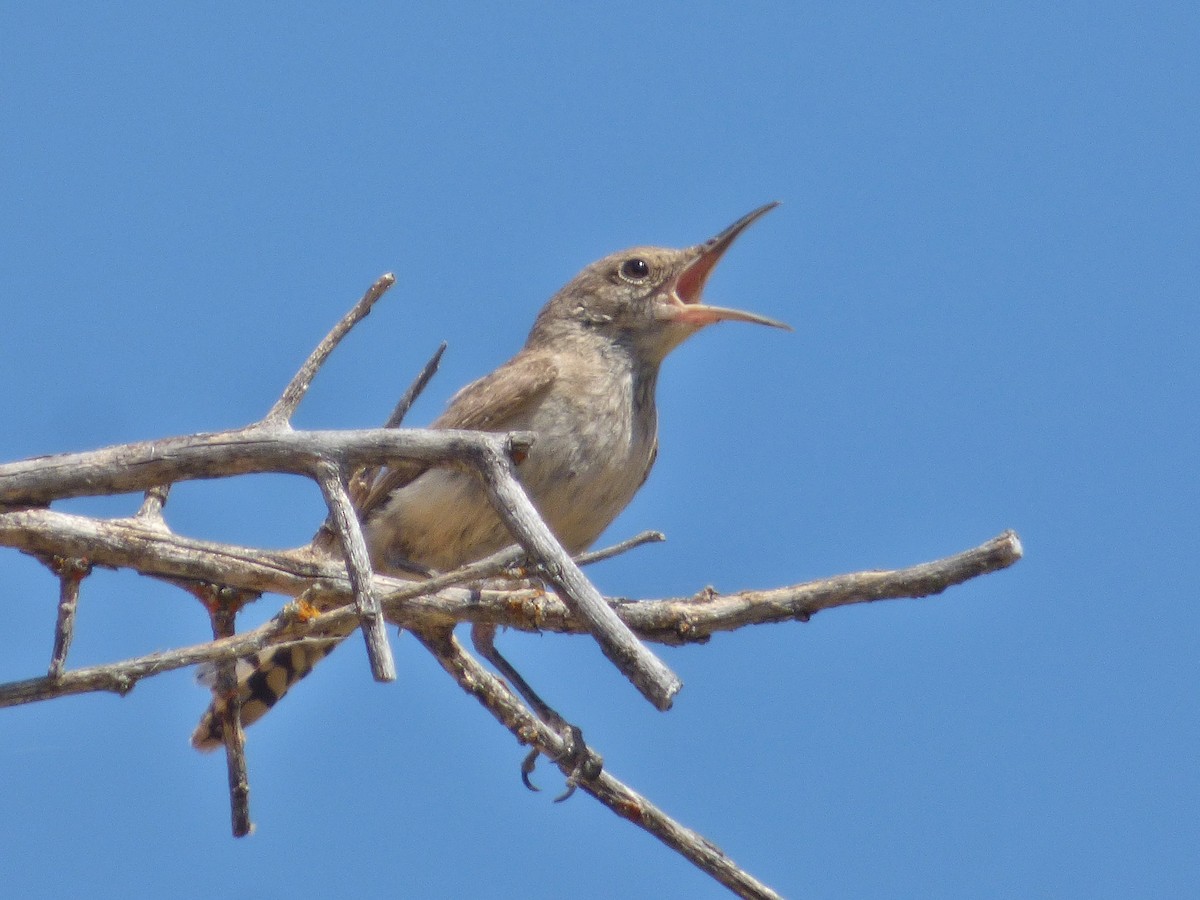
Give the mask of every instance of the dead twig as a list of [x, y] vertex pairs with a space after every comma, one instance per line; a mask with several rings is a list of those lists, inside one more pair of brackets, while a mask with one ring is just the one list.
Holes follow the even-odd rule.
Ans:
[[395, 276], [389, 272], [379, 278], [316, 347], [287, 386], [281, 396], [261, 422], [266, 426], [279, 426], [288, 423], [307, 391], [317, 372], [340, 342], [353, 327], [370, 313], [373, 306], [395, 282]]
[[647, 544], [664, 542], [667, 537], [660, 531], [644, 531], [614, 545], [599, 550], [582, 553], [574, 558], [575, 563], [580, 567], [613, 558], [630, 550]]
[[48, 675], [49, 679], [60, 679], [63, 673], [68, 652], [73, 639], [79, 592], [81, 583], [92, 572], [92, 563], [85, 558], [53, 555], [45, 562], [59, 578], [60, 590], [54, 640]]
[[443, 355], [448, 346], [446, 342], [442, 342], [397, 403], [383, 427], [388, 428], [399, 428], [416, 399], [420, 396], [438, 370]]
[[[249, 788], [248, 771], [245, 753], [245, 734], [241, 719], [241, 701], [237, 683], [236, 660], [226, 659], [217, 663], [214, 688], [214, 695], [220, 698], [219, 711], [226, 754], [232, 830], [234, 837], [244, 837], [254, 830], [249, 809]], [[214, 640], [234, 637], [236, 615], [244, 600], [239, 593], [225, 588], [212, 587], [206, 592], [202, 590], [197, 595], [204, 597], [210, 614]]]
[[[441, 358], [447, 347], [447, 342], [442, 342], [401, 398], [384, 424], [383, 428], [399, 428], [412, 405], [421, 394], [438, 370]], [[360, 509], [382, 471], [381, 466], [370, 466], [353, 471], [349, 483], [349, 493], [356, 509]], [[322, 528], [328, 528], [328, 521]]]
[[341, 470], [331, 464], [325, 464], [320, 469], [319, 482], [341, 543], [349, 579], [355, 598], [355, 604], [365, 641], [372, 673], [376, 681], [385, 682], [395, 681], [396, 676], [395, 665], [387, 639], [383, 615], [373, 586], [372, 569], [361, 527], [350, 500]]

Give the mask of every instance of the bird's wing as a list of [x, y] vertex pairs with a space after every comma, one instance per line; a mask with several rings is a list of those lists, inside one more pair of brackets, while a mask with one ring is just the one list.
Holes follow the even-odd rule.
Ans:
[[[437, 429], [454, 429], [488, 431], [505, 431], [547, 393], [557, 377], [557, 370], [549, 354], [525, 351], [489, 374], [461, 389], [452, 399], [447, 409], [430, 427]], [[413, 481], [424, 471], [424, 467], [414, 464], [390, 468], [381, 473], [358, 506], [359, 516], [364, 519], [395, 491]]]
[[552, 386], [558, 375], [557, 369], [549, 353], [527, 352], [518, 355], [486, 376], [466, 386], [453, 397], [447, 409], [433, 424], [432, 428], [495, 431], [503, 431], [540, 400]]

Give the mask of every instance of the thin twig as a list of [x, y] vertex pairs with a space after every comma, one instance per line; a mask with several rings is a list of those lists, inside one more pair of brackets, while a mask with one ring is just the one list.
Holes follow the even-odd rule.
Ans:
[[48, 677], [53, 680], [61, 679], [64, 669], [66, 660], [73, 638], [79, 593], [82, 580], [92, 572], [92, 563], [85, 558], [53, 556], [47, 563], [59, 578], [60, 592], [51, 662], [48, 669]]
[[[710, 840], [672, 819], [657, 807], [606, 772], [601, 772], [597, 778], [579, 780], [579, 786], [617, 814], [651, 834], [741, 897], [779, 899], [779, 895], [739, 867]], [[418, 633], [418, 637], [451, 676], [523, 744], [532, 744], [549, 759], [561, 759], [560, 768], [569, 777], [573, 775], [573, 761], [566, 758], [564, 741], [552, 728], [532, 714], [502, 682], [465, 651], [449, 629], [436, 632]]]
[[412, 406], [422, 393], [438, 370], [441, 359], [448, 345], [443, 341], [399, 400], [383, 427], [388, 428], [396, 428], [400, 426], [407, 415]]
[[352, 327], [368, 315], [372, 307], [395, 282], [395, 276], [387, 272], [377, 280], [351, 309], [334, 327], [317, 346], [286, 387], [280, 398], [262, 420], [263, 426], [278, 426], [288, 423], [306, 392], [320, 367]]
[[[242, 701], [238, 688], [236, 660], [228, 659], [217, 663], [214, 693], [220, 699], [217, 705], [226, 755], [232, 831], [234, 837], [242, 837], [252, 833], [253, 827], [249, 807], [249, 785], [247, 764], [245, 754], [245, 735], [241, 718]], [[209, 611], [212, 624], [214, 641], [233, 637], [236, 631], [236, 615], [241, 605], [240, 593], [225, 588], [207, 586], [208, 590], [197, 588]]]
[[[392, 413], [384, 424], [383, 428], [399, 428], [412, 405], [421, 394], [438, 370], [441, 358], [448, 345], [443, 341], [399, 400]], [[381, 466], [370, 466], [354, 471], [349, 481], [349, 492], [356, 509], [360, 508], [382, 470]]]
[[155, 652], [116, 663], [68, 670], [58, 679], [43, 677], [0, 684], [0, 708], [53, 699], [57, 697], [97, 692], [109, 692], [124, 696], [143, 678], [199, 664], [219, 664], [249, 656], [261, 650], [324, 633], [323, 628], [328, 624], [344, 628], [345, 612], [355, 615], [353, 609], [319, 617], [311, 622], [304, 622], [290, 603], [288, 608], [265, 626], [222, 639], [182, 648]]
[[[387, 594], [389, 605], [422, 594], [428, 594], [454, 585], [467, 584], [515, 572], [518, 576], [527, 577], [528, 572], [522, 571], [529, 567], [529, 558], [525, 550], [515, 543], [475, 562], [469, 563], [442, 574], [430, 577], [414, 585], [420, 592], [409, 589]], [[644, 531], [632, 537], [600, 550], [580, 554], [574, 558], [578, 566], [614, 557], [644, 544], [666, 540], [660, 531]]]
[[350, 582], [352, 587], [372, 673], [376, 681], [385, 682], [395, 681], [396, 676], [395, 665], [387, 638], [385, 622], [373, 584], [373, 573], [361, 527], [350, 500], [343, 478], [343, 474], [334, 464], [324, 463], [319, 469], [318, 479], [336, 531], [339, 536]]
[[[419, 587], [422, 594], [459, 584], [467, 584], [501, 575], [521, 563], [525, 558], [525, 551], [517, 545], [512, 545], [473, 563], [469, 563], [441, 575], [435, 575], [420, 582], [414, 588]], [[408, 592], [406, 590], [389, 595], [389, 600]]]
[[145, 495], [141, 506], [135, 515], [139, 519], [165, 525], [162, 515], [162, 510], [168, 500], [171, 484], [164, 484], [151, 487], [145, 491]]
[[580, 567], [607, 560], [646, 544], [664, 542], [667, 537], [660, 531], [643, 531], [616, 544], [598, 550], [581, 553], [574, 557], [574, 562]]

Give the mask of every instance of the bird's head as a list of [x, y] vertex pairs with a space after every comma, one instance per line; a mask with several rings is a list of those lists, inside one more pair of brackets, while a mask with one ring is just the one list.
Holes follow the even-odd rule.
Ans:
[[748, 226], [779, 204], [772, 202], [749, 213], [711, 239], [687, 249], [639, 247], [612, 254], [586, 267], [554, 296], [540, 313], [528, 340], [531, 346], [569, 338], [583, 331], [596, 333], [630, 346], [650, 362], [657, 363], [684, 340], [707, 325], [720, 321], [743, 321], [791, 330], [786, 324], [754, 313], [705, 304], [702, 295], [709, 276], [729, 246]]

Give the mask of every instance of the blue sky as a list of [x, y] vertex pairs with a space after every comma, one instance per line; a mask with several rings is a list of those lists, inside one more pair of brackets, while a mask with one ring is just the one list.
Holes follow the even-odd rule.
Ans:
[[[300, 427], [373, 426], [441, 339], [451, 342], [442, 371], [410, 421], [428, 422], [454, 390], [515, 352], [542, 301], [587, 262], [631, 244], [691, 245], [766, 200], [784, 203], [738, 242], [712, 280], [708, 298], [789, 320], [794, 335], [732, 324], [708, 329], [668, 359], [660, 386], [661, 454], [654, 475], [608, 536], [659, 527], [670, 539], [593, 570], [603, 591], [640, 598], [772, 585], [941, 557], [1015, 527], [1028, 555], [1017, 567], [931, 599], [832, 611], [807, 624], [757, 628], [663, 654], [687, 684], [670, 714], [654, 713], [583, 638], [502, 636], [512, 659], [605, 755], [609, 768], [786, 895], [824, 897], [1193, 896], [1200, 874], [1197, 606], [1197, 396], [1200, 20], [1194, 4], [689, 4], [359, 4], [355, 9], [7, 4], [0, 14], [0, 372], [0, 457], [8, 459], [244, 424], [262, 415], [322, 333], [380, 272], [396, 271], [398, 286], [334, 356], [296, 418]], [[708, 879], [583, 795], [559, 806], [519, 785], [520, 748], [407, 637], [398, 638], [398, 684], [370, 682], [360, 642], [349, 642], [249, 737], [254, 837], [230, 839], [223, 762], [186, 744], [206, 696], [185, 671], [142, 683], [129, 697], [89, 696], [3, 711], [0, 733], [0, 865], [13, 896], [199, 896], [296, 897], [331, 889], [360, 896], [722, 896]], [[99, 573], [85, 584], [72, 665], [96, 663], [203, 639], [206, 617], [181, 593], [129, 574]], [[185, 534], [280, 547], [304, 541], [322, 514], [315, 487], [280, 477], [179, 487], [167, 512]], [[7, 551], [0, 554], [6, 628], [0, 678], [32, 677], [48, 660], [56, 585], [36, 563]], [[137, 498], [69, 504], [99, 514], [131, 512]], [[279, 604], [267, 596], [244, 619], [262, 622]]]

